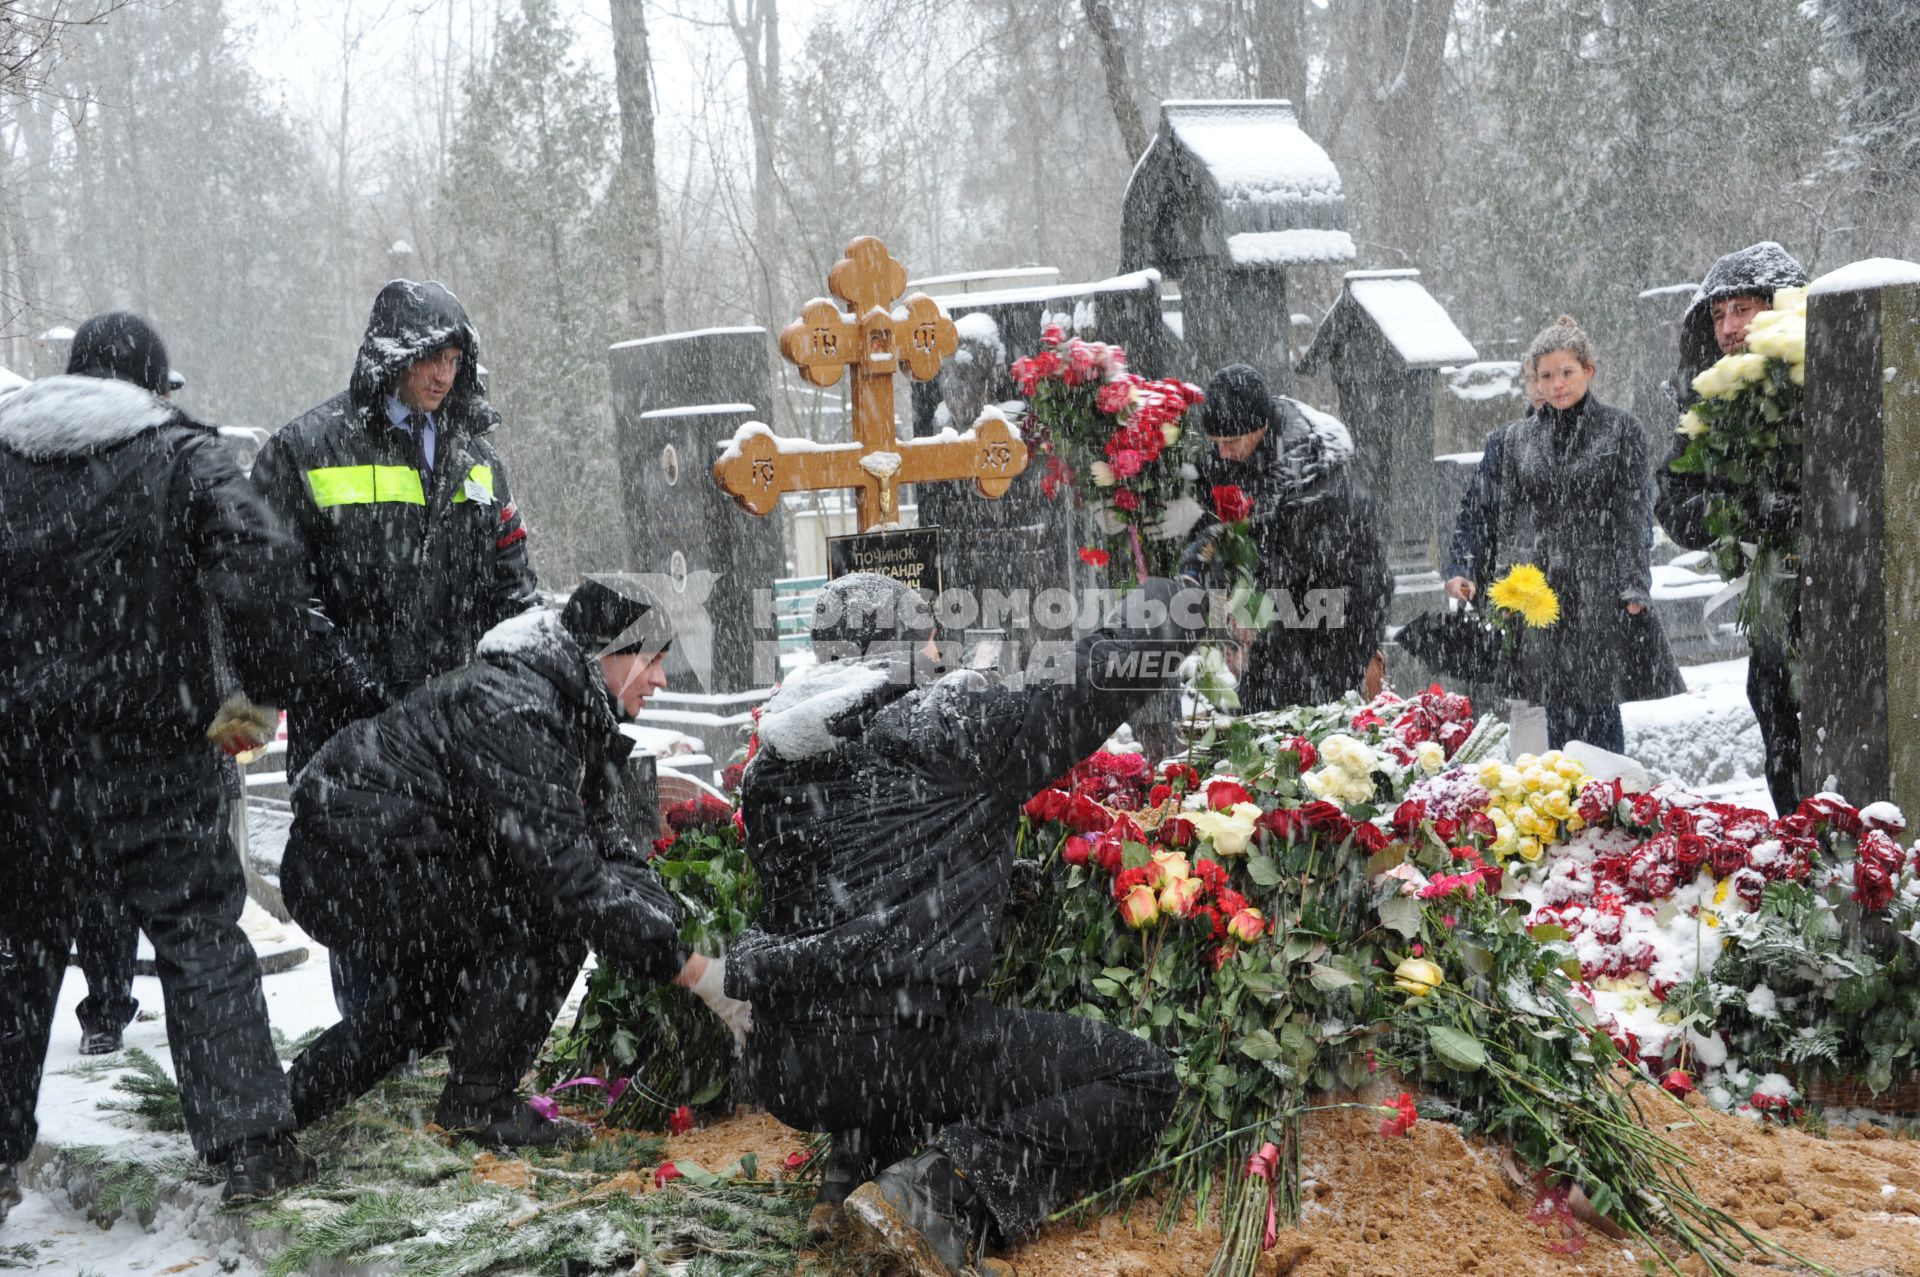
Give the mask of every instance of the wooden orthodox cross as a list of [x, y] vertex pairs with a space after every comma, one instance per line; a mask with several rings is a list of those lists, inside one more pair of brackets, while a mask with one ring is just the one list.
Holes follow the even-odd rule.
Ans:
[[830, 298], [813, 298], [781, 335], [780, 350], [810, 384], [827, 388], [849, 372], [853, 443], [830, 445], [780, 439], [762, 424], [744, 426], [713, 471], [716, 482], [750, 512], [763, 516], [774, 511], [783, 492], [855, 488], [860, 532], [898, 522], [897, 485], [910, 483], [972, 479], [980, 495], [998, 499], [1027, 465], [1028, 449], [1001, 417], [985, 416], [965, 433], [925, 439], [896, 439], [892, 377], [899, 370], [916, 380], [929, 381], [959, 344], [954, 323], [931, 298], [918, 292], [894, 307], [906, 285], [906, 271], [879, 239], [870, 236], [854, 239], [828, 275], [830, 292], [852, 309], [847, 314]]

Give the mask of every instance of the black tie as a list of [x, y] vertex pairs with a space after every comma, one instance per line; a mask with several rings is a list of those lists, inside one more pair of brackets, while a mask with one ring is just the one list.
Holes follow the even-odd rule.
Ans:
[[412, 433], [416, 451], [416, 464], [421, 476], [423, 492], [430, 493], [433, 486], [433, 469], [427, 452], [426, 431], [430, 420], [425, 414], [411, 411], [405, 419]]

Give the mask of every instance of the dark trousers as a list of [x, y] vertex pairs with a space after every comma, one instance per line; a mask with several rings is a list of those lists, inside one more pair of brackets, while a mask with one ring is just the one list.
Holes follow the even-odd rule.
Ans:
[[201, 1155], [217, 1154], [239, 1140], [292, 1130], [285, 1076], [271, 1040], [257, 956], [237, 922], [245, 899], [245, 878], [229, 841], [213, 755], [202, 743], [174, 756], [132, 758], [105, 744], [59, 752], [36, 740], [16, 740], [17, 753], [0, 754], [0, 1007], [0, 1165], [22, 1161], [38, 1134], [34, 1113], [51, 1023], [71, 944], [92, 899], [116, 897], [153, 944], [164, 997], [168, 1036], [189, 1134]]
[[747, 1042], [746, 1059], [755, 1095], [780, 1119], [795, 1128], [825, 1132], [872, 1153], [874, 1161], [898, 1160], [930, 1142], [944, 1150], [987, 1205], [1002, 1242], [1011, 1244], [1038, 1228], [1050, 1214], [1100, 1185], [1111, 1169], [1150, 1150], [1179, 1096], [1171, 1059], [1158, 1047], [1099, 1021], [1053, 1013], [1008, 1010], [977, 1002], [950, 1019], [877, 1027], [799, 1026], [757, 1022]]
[[1545, 707], [1548, 723], [1549, 748], [1562, 749], [1570, 740], [1579, 740], [1614, 753], [1625, 753], [1624, 723], [1619, 705], [1578, 706], [1550, 705]]
[[114, 895], [100, 892], [87, 902], [75, 932], [75, 952], [90, 993], [75, 1008], [83, 1033], [110, 1032], [124, 1029], [135, 1017], [139, 1004], [132, 994], [139, 929], [121, 901]]
[[[1800, 702], [1794, 685], [1791, 655], [1786, 646], [1755, 634], [1752, 641], [1746, 692], [1760, 729], [1765, 753], [1764, 774], [1777, 814], [1784, 816], [1793, 813], [1804, 796], [1801, 773]], [[1797, 636], [1797, 616], [1794, 630]]]
[[346, 968], [353, 974], [354, 1001], [342, 1007], [345, 1017], [310, 1044], [292, 1064], [289, 1077], [294, 1110], [302, 1127], [353, 1102], [414, 1054], [449, 1048], [448, 1093], [492, 1094], [508, 1105], [537, 1055], [586, 956], [585, 942], [507, 926], [507, 917], [460, 912], [436, 919], [425, 915], [443, 912], [445, 903], [422, 899], [416, 929], [403, 936], [396, 933], [396, 919], [367, 919], [357, 938], [345, 946]]

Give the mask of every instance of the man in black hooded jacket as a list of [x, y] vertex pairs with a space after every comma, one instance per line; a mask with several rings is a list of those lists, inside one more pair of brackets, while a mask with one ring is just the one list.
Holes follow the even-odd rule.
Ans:
[[[1249, 529], [1259, 557], [1253, 585], [1268, 593], [1275, 614], [1259, 633], [1246, 635], [1237, 691], [1243, 711], [1257, 711], [1325, 702], [1362, 687], [1372, 696], [1384, 669], [1379, 652], [1395, 583], [1380, 537], [1371, 498], [1353, 471], [1353, 441], [1343, 425], [1270, 391], [1261, 375], [1249, 365], [1232, 365], [1218, 371], [1208, 383], [1198, 422], [1210, 442], [1199, 461], [1199, 489], [1209, 497], [1221, 487], [1238, 487], [1250, 504]], [[1226, 530], [1215, 505], [1203, 518], [1183, 555], [1180, 572], [1214, 589], [1231, 589], [1234, 583], [1217, 563], [1219, 540]]]
[[500, 624], [480, 640], [476, 660], [417, 689], [380, 714], [342, 729], [302, 769], [293, 792], [295, 819], [281, 873], [285, 899], [296, 920], [317, 940], [348, 953], [370, 992], [295, 1060], [290, 1077], [294, 1108], [303, 1126], [355, 1099], [412, 1052], [449, 1045], [449, 1072], [435, 1121], [499, 1147], [552, 1143], [569, 1131], [538, 1116], [517, 1093], [590, 946], [638, 975], [688, 986], [742, 1034], [745, 1008], [719, 996], [722, 968], [680, 945], [680, 910], [612, 815], [620, 768], [633, 746], [618, 724], [665, 682], [660, 670], [670, 633], [665, 612], [628, 578], [609, 576], [583, 582], [561, 613], [537, 608]]
[[380, 290], [347, 389], [279, 430], [263, 448], [252, 471], [255, 485], [291, 532], [312, 567], [316, 608], [304, 638], [314, 671], [288, 704], [289, 772], [297, 771], [331, 735], [350, 722], [372, 715], [422, 683], [469, 660], [482, 633], [536, 601], [522, 518], [510, 491], [503, 462], [489, 438], [499, 419], [478, 383], [478, 337], [459, 300], [440, 283], [395, 279]]
[[[262, 447], [252, 480], [292, 533], [311, 567], [316, 597], [305, 631], [289, 637], [304, 644], [309, 677], [288, 703], [288, 774], [295, 774], [327, 739], [351, 722], [372, 716], [430, 678], [464, 664], [488, 628], [538, 601], [526, 547], [527, 528], [508, 488], [505, 466], [488, 437], [499, 421], [480, 384], [478, 336], [459, 300], [440, 283], [395, 279], [377, 295], [348, 389], [282, 428]], [[336, 999], [343, 1014], [370, 995], [367, 982], [343, 951], [332, 957]]]
[[[1743, 349], [1752, 317], [1771, 308], [1777, 290], [1805, 286], [1809, 280], [1803, 266], [1778, 244], [1768, 240], [1727, 255], [1716, 261], [1681, 320], [1681, 360], [1674, 389], [1676, 417], [1699, 399], [1691, 382], [1721, 357]], [[1763, 737], [1766, 781], [1777, 812], [1794, 812], [1802, 797], [1799, 697], [1792, 676], [1793, 650], [1800, 631], [1797, 605], [1789, 618], [1787, 638], [1751, 631], [1747, 694]], [[1706, 475], [1675, 473], [1670, 466], [1684, 454], [1689, 439], [1676, 435], [1666, 462], [1657, 469], [1656, 515], [1675, 543], [1689, 549], [1707, 549], [1716, 539], [1707, 525], [1710, 502], [1725, 486]], [[1765, 530], [1797, 539], [1801, 525], [1801, 493], [1796, 489], [1760, 492], [1755, 512]]]
[[[201, 1155], [226, 1163], [228, 1200], [252, 1200], [304, 1179], [312, 1164], [294, 1145], [286, 1082], [271, 1038], [257, 957], [237, 922], [246, 896], [242, 869], [228, 842], [223, 795], [208, 734], [221, 700], [206, 637], [215, 612], [232, 635], [243, 681], [256, 696], [281, 693], [282, 659], [268, 656], [271, 636], [287, 629], [306, 587], [276, 528], [214, 433], [127, 380], [60, 375], [37, 382], [0, 401], [0, 724], [0, 1052], [0, 1216], [19, 1195], [12, 1168], [32, 1150], [40, 1073], [72, 933], [87, 902], [105, 894], [121, 900], [155, 947], [186, 1128]], [[155, 379], [165, 385], [165, 350], [142, 322]]]
[[1016, 1242], [1128, 1155], [1150, 1146], [1178, 1095], [1171, 1062], [1158, 1048], [1115, 1026], [1072, 1016], [1005, 1010], [977, 1000], [991, 964], [1014, 861], [1013, 829], [1021, 802], [1094, 749], [1157, 688], [1113, 682], [1106, 657], [1136, 641], [1184, 652], [1205, 625], [1206, 597], [1157, 579], [1125, 599], [1117, 621], [1081, 642], [1057, 677], [1030, 686], [993, 685], [965, 670], [916, 687], [916, 656], [934, 632], [922, 600], [892, 578], [854, 573], [829, 583], [817, 603], [810, 635], [818, 652], [843, 654], [794, 674], [768, 701], [759, 720], [759, 749], [743, 775], [741, 809], [763, 899], [757, 923], [730, 953], [726, 990], [755, 1006], [745, 1057], [755, 1094], [785, 1123], [834, 1135], [815, 1212], [823, 1216], [844, 1199], [847, 1222], [923, 1277], [973, 1272], [984, 1241]]

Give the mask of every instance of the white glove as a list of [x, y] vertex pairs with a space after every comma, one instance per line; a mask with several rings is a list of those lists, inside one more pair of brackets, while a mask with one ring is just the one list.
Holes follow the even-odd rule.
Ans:
[[707, 960], [702, 975], [689, 988], [726, 1026], [733, 1035], [736, 1051], [742, 1049], [751, 1026], [751, 1003], [730, 998], [724, 993], [725, 957], [714, 957]]
[[1162, 517], [1149, 534], [1152, 540], [1184, 540], [1205, 512], [1197, 501], [1190, 497], [1182, 497], [1168, 503]]

